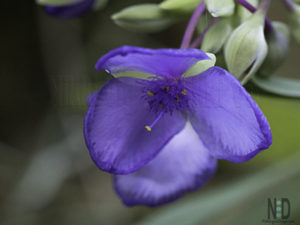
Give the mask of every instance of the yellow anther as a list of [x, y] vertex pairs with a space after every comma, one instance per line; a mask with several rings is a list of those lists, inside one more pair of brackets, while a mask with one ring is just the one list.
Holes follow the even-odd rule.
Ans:
[[153, 96], [155, 94], [149, 90], [148, 92], [147, 90], [147, 94], [151, 96]]
[[145, 126], [146, 130], [150, 132], [152, 131], [150, 130], [152, 130], [150, 126], [146, 125], [148, 126]]
[[170, 89], [170, 87], [165, 87], [165, 91], [167, 91], [167, 93]]
[[187, 90], [183, 89], [185, 90], [181, 90], [183, 91], [181, 92], [183, 95], [187, 95]]
[[181, 100], [178, 98], [176, 98], [176, 101], [179, 102]]

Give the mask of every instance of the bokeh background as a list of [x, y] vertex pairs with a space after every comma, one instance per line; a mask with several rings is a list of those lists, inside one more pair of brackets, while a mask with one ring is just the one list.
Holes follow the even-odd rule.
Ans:
[[[129, 208], [123, 205], [114, 191], [110, 174], [100, 171], [92, 162], [84, 143], [82, 130], [84, 114], [87, 108], [85, 99], [90, 92], [97, 89], [111, 77], [107, 73], [94, 70], [94, 64], [101, 55], [114, 48], [124, 45], [132, 45], [157, 48], [164, 47], [178, 47], [186, 24], [185, 20], [158, 34], [145, 34], [129, 32], [115, 25], [109, 16], [127, 6], [144, 2], [160, 2], [150, 0], [146, 1], [130, 0], [126, 1], [110, 0], [106, 8], [100, 11], [94, 12], [80, 19], [62, 20], [48, 16], [43, 10], [32, 1], [16, 0], [2, 0], [0, 4], [0, 58], [0, 120], [0, 225], [51, 225], [79, 225], [184, 224], [198, 225], [213, 224], [265, 224], [261, 221], [267, 218], [267, 198], [288, 198], [291, 203], [291, 220], [300, 225], [300, 206], [300, 101], [267, 94], [250, 85], [249, 90], [268, 118], [273, 132], [274, 143], [270, 149], [261, 153], [249, 162], [241, 164], [235, 164], [219, 160], [219, 168], [215, 177], [204, 187], [196, 192], [186, 195], [174, 203], [156, 208], [138, 207]], [[287, 61], [278, 72], [281, 76], [300, 77], [299, 63], [300, 47], [292, 43], [290, 55]], [[287, 21], [288, 15], [279, 0], [273, 0], [269, 17]]]

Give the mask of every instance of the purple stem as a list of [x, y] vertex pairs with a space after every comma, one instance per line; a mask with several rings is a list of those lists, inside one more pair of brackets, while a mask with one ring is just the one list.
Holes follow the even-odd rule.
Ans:
[[[236, 0], [237, 4], [238, 3], [248, 10], [252, 13], [256, 12], [257, 9], [245, 0]], [[274, 30], [273, 25], [272, 27], [272, 23], [266, 16], [265, 18], [265, 22], [266, 28], [265, 26], [266, 31], [271, 32]]]
[[205, 10], [205, 5], [204, 1], [201, 1], [201, 2], [196, 9], [193, 14], [189, 21], [188, 25], [185, 32], [181, 45], [180, 49], [187, 48], [188, 48], [190, 44], [192, 37], [198, 23], [198, 21], [202, 14]]
[[219, 18], [214, 18], [203, 31], [192, 43], [190, 46], [192, 48], [196, 48], [200, 46], [206, 34], [210, 28], [220, 20]]
[[283, 1], [287, 7], [289, 9], [287, 10], [294, 11], [295, 9], [295, 3], [291, 0], [283, 0]]

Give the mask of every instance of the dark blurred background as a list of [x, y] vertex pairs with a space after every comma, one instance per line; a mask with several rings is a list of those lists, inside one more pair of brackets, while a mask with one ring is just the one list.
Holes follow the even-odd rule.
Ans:
[[[213, 219], [202, 220], [191, 217], [199, 212], [182, 214], [188, 224], [215, 224], [253, 224], [260, 224], [267, 212], [266, 198], [271, 197], [287, 197], [291, 202], [294, 224], [300, 224], [300, 217], [296, 213], [299, 208], [299, 164], [300, 138], [300, 102], [296, 99], [287, 99], [261, 93], [253, 95], [269, 120], [273, 133], [274, 143], [272, 147], [249, 162], [242, 164], [236, 164], [220, 161], [217, 175], [202, 189], [166, 206], [155, 208], [140, 207], [128, 208], [124, 206], [114, 192], [110, 175], [99, 170], [91, 161], [83, 140], [82, 127], [84, 114], [87, 108], [85, 101], [88, 93], [98, 88], [111, 77], [104, 72], [94, 71], [94, 64], [101, 55], [114, 48], [124, 45], [132, 45], [157, 48], [164, 47], [178, 47], [180, 42], [186, 20], [158, 34], [143, 34], [130, 32], [118, 27], [111, 21], [110, 16], [126, 6], [144, 2], [161, 2], [159, 1], [126, 1], [110, 0], [106, 8], [92, 13], [80, 19], [62, 20], [48, 16], [43, 10], [32, 1], [17, 0], [13, 1], [2, 0], [0, 4], [0, 22], [1, 26], [0, 47], [0, 116], [1, 120], [0, 139], [0, 223], [4, 225], [37, 225], [42, 224], [71, 225], [127, 225], [146, 220], [151, 224], [152, 218], [162, 218], [164, 214], [176, 218], [171, 212], [182, 212], [186, 209], [201, 207], [202, 200], [213, 204], [207, 197], [213, 195], [212, 190], [221, 196], [231, 196], [225, 190], [234, 190], [233, 196], [244, 196], [231, 200], [227, 200], [226, 207], [215, 207], [224, 204], [222, 197], [212, 206], [210, 211], [216, 210]], [[299, 47], [293, 43], [289, 59], [280, 70], [281, 75], [291, 77], [299, 77]], [[287, 14], [282, 13], [282, 5], [277, 1], [272, 2], [271, 17], [287, 21]], [[249, 184], [258, 183], [248, 190]], [[253, 181], [244, 179], [250, 176]], [[237, 189], [228, 188], [228, 184]]]

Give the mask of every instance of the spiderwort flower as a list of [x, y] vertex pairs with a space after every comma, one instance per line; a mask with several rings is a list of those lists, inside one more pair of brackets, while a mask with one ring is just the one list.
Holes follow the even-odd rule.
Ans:
[[79, 0], [75, 2], [74, 2], [64, 5], [56, 6], [50, 5], [46, 5], [45, 7], [45, 11], [49, 14], [57, 17], [64, 18], [72, 18], [81, 16], [91, 11], [96, 4], [96, 0]]
[[[96, 65], [96, 70], [104, 69], [116, 77], [109, 81], [98, 91], [89, 96], [89, 108], [85, 116], [84, 129], [85, 138], [91, 157], [100, 169], [115, 174], [114, 179], [115, 189], [125, 204], [130, 206], [140, 204], [151, 206], [159, 205], [173, 200], [180, 197], [183, 193], [197, 189], [212, 177], [216, 168], [216, 159], [224, 159], [238, 163], [246, 161], [271, 145], [272, 139], [269, 125], [264, 115], [254, 101], [233, 75], [218, 67], [212, 67], [195, 76], [185, 76], [185, 72], [193, 65], [201, 60], [207, 60], [208, 56], [203, 51], [196, 49], [161, 49], [155, 50], [143, 48], [125, 46], [114, 50], [101, 57]], [[148, 79], [136, 78], [136, 71], [141, 75], [148, 74]], [[132, 77], [128, 77], [132, 73]]]

